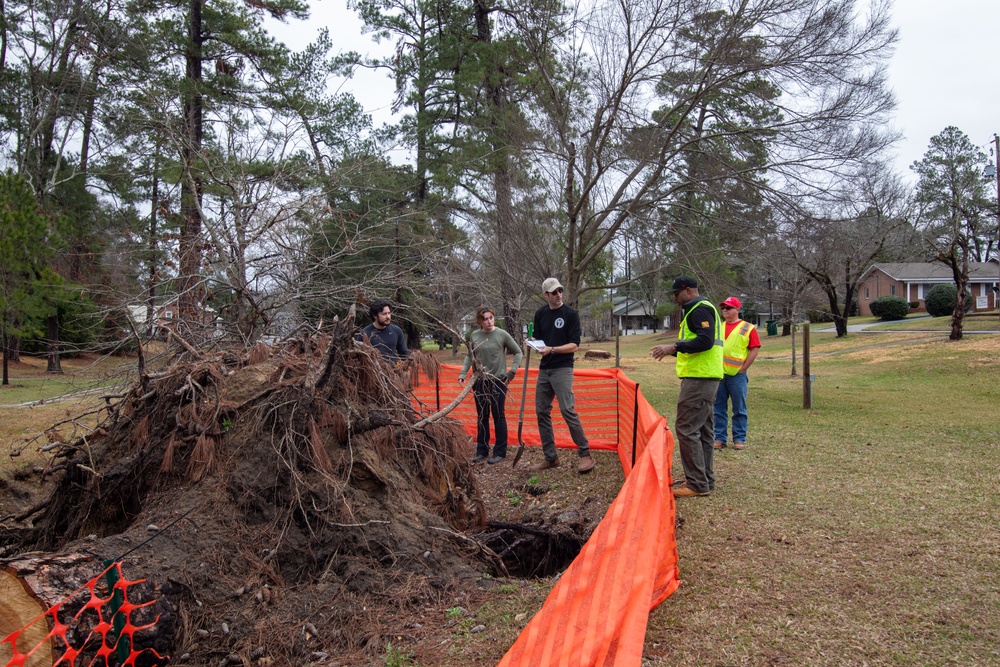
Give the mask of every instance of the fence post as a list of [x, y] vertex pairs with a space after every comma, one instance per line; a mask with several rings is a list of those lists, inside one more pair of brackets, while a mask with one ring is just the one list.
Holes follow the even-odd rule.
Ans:
[[632, 467], [634, 468], [636, 460], [637, 434], [638, 406], [639, 383], [636, 383], [635, 387], [634, 398], [633, 421], [632, 448]]

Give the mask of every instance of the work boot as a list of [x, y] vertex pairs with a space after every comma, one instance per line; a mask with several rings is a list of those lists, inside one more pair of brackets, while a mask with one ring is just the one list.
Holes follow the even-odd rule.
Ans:
[[674, 489], [672, 493], [675, 498], [705, 496], [709, 495], [709, 492], [702, 492], [696, 491], [685, 485], [678, 488]]
[[483, 461], [487, 459], [486, 455], [482, 455], [476, 454], [472, 459], [472, 463], [478, 463]]
[[504, 460], [505, 457], [499, 456], [494, 455], [487, 460], [488, 465], [493, 465], [498, 463]]
[[734, 442], [732, 447], [736, 450], [743, 450], [745, 447], [745, 443], [741, 442]]
[[535, 472], [557, 467], [559, 466], [559, 460], [557, 456], [555, 459], [551, 460], [546, 459], [530, 467], [529, 470]]
[[720, 450], [726, 447], [726, 443], [721, 441], [715, 441], [714, 444], [714, 449], [716, 450]]
[[595, 466], [595, 462], [591, 456], [587, 455], [579, 458], [578, 469], [578, 474], [585, 474], [591, 472]]

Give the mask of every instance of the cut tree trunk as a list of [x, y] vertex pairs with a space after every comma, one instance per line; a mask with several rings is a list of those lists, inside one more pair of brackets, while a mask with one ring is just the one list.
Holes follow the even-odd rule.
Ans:
[[[33, 648], [43, 642], [40, 648], [24, 662], [25, 667], [38, 667], [49, 666], [53, 664], [51, 641], [45, 641], [49, 628], [45, 618], [39, 618], [47, 609], [34, 594], [29, 584], [10, 569], [0, 569], [0, 640], [24, 628], [17, 640], [16, 647], [20, 653], [27, 653]], [[5, 665], [14, 657], [11, 643], [0, 643], [0, 664]]]

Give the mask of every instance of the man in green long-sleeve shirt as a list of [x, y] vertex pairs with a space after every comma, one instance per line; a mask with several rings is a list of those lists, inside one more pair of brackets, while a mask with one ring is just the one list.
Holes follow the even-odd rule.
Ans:
[[[470, 351], [467, 355], [459, 376], [459, 382], [464, 383], [475, 356], [482, 370], [473, 387], [477, 416], [476, 453], [472, 461], [476, 463], [486, 460], [489, 455], [490, 432], [489, 419], [492, 413], [495, 435], [493, 456], [488, 458], [488, 464], [498, 463], [506, 457], [508, 435], [505, 413], [505, 402], [508, 384], [514, 377], [522, 359], [522, 352], [510, 334], [495, 326], [495, 314], [492, 308], [484, 306], [477, 309], [476, 320], [480, 328], [470, 334]], [[512, 366], [507, 370], [506, 356], [508, 352], [514, 355]]]

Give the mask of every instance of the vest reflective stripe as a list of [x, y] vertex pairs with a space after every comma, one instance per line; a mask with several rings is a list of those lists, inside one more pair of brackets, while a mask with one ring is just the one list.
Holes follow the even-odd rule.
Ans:
[[703, 298], [685, 313], [681, 323], [678, 335], [678, 340], [692, 340], [696, 338], [696, 334], [687, 327], [687, 317], [699, 305], [705, 305], [711, 308], [715, 317], [715, 337], [713, 346], [708, 350], [696, 353], [677, 353], [676, 370], [678, 377], [683, 378], [687, 377], [713, 379], [721, 379], [723, 375], [723, 331], [720, 314], [713, 304], [707, 298]]
[[747, 322], [743, 322], [742, 326], [734, 328], [733, 330], [725, 340], [723, 348], [724, 354], [723, 362], [724, 366], [724, 371], [726, 375], [736, 375], [743, 364], [748, 355], [750, 339], [750, 333], [754, 326]]

